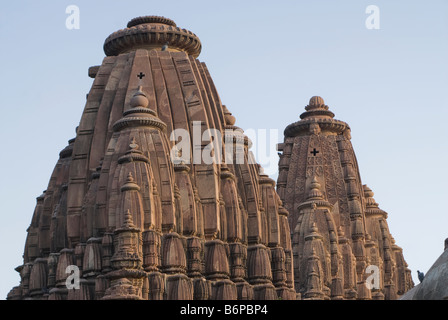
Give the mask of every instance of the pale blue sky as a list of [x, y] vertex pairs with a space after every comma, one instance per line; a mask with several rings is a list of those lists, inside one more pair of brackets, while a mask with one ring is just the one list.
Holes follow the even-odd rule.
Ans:
[[[448, 214], [445, 200], [448, 193], [448, 156], [446, 124], [448, 105], [445, 95], [448, 85], [448, 0], [411, 1], [407, 0], [297, 1], [196, 1], [103, 1], [12, 1], [3, 4], [0, 13], [0, 57], [1, 65], [0, 88], [2, 123], [0, 127], [0, 165], [3, 169], [0, 186], [2, 223], [0, 227], [0, 241], [2, 260], [0, 267], [0, 299], [4, 299], [11, 288], [19, 283], [19, 276], [13, 269], [22, 263], [23, 247], [37, 197], [45, 190], [59, 153], [74, 136], [92, 81], [87, 75], [89, 66], [101, 64], [104, 54], [102, 47], [108, 34], [125, 27], [130, 19], [143, 15], [161, 15], [173, 19], [177, 25], [198, 34], [204, 48], [199, 59], [207, 64], [222, 100], [237, 119], [237, 125], [244, 129], [278, 129], [282, 141], [285, 126], [297, 120], [311, 96], [320, 94], [338, 119], [348, 122], [352, 129], [352, 140], [360, 167], [362, 180], [372, 188], [379, 206], [389, 213], [388, 223], [398, 245], [402, 247], [414, 279], [418, 283], [416, 270], [426, 271], [442, 252], [444, 239], [448, 237]], [[380, 30], [369, 30], [365, 27], [366, 7], [372, 4], [380, 8]], [[68, 30], [65, 25], [67, 6], [74, 4], [80, 8], [80, 30]]]

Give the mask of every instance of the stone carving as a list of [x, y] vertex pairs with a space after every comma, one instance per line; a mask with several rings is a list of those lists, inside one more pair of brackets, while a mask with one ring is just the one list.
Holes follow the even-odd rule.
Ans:
[[321, 132], [320, 127], [318, 123], [311, 123], [309, 128], [310, 134], [314, 135], [318, 135]]
[[[279, 165], [278, 192], [284, 205], [290, 211], [289, 218], [290, 227], [293, 232], [292, 242], [293, 248], [295, 288], [301, 299], [396, 299], [414, 286], [401, 249], [394, 242], [386, 222], [387, 214], [379, 208], [373, 197], [373, 192], [366, 186], [362, 185], [355, 155], [350, 141], [351, 137], [349, 125], [336, 119], [322, 98], [316, 96], [311, 98], [305, 112], [300, 115], [301, 120], [286, 127], [283, 155], [295, 160], [288, 163], [281, 158]], [[370, 289], [366, 283], [367, 277], [366, 268], [371, 265], [378, 266], [380, 280], [378, 286]], [[291, 154], [286, 154], [287, 141], [293, 141]]]
[[[295, 299], [292, 254], [288, 216], [275, 190], [274, 181], [262, 174], [252, 162], [251, 143], [242, 130], [235, 126], [236, 119], [221, 102], [206, 65], [196, 59], [201, 51], [200, 39], [190, 31], [177, 27], [173, 21], [162, 17], [149, 16], [132, 19], [126, 28], [110, 35], [103, 44], [106, 57], [101, 65], [89, 68], [89, 75], [94, 79], [76, 135], [62, 151], [46, 192], [39, 197], [26, 240], [23, 265], [17, 268], [22, 282], [10, 292], [7, 299], [101, 299], [105, 300], [126, 299], [140, 300], [191, 299]], [[175, 142], [169, 140], [175, 129], [182, 129], [194, 136], [194, 122], [200, 122], [200, 136], [208, 129], [227, 130], [223, 138], [223, 147], [227, 143], [237, 151], [233, 159], [226, 159], [226, 164], [193, 162], [193, 152], [203, 152], [204, 144], [178, 155], [190, 160], [173, 163], [170, 156]], [[66, 268], [74, 265], [80, 270], [80, 288], [68, 290], [65, 286]]]

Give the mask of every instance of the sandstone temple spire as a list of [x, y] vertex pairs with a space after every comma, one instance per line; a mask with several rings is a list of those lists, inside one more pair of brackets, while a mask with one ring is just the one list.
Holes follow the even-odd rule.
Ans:
[[[373, 197], [373, 191], [362, 183], [357, 161], [351, 141], [350, 128], [347, 123], [334, 119], [334, 114], [320, 97], [314, 96], [310, 100], [299, 120], [287, 126], [284, 132], [284, 143], [279, 144], [280, 157], [277, 190], [284, 206], [289, 212], [289, 222], [292, 233], [295, 289], [304, 299], [396, 299], [410, 289], [413, 285], [411, 275], [403, 256], [402, 249], [395, 244], [386, 221], [387, 213], [379, 208]], [[372, 284], [369, 274], [378, 271], [378, 281]]]
[[[8, 293], [8, 300], [174, 300], [355, 299], [397, 299], [414, 285], [402, 252], [389, 231], [386, 212], [379, 208], [372, 190], [362, 183], [347, 123], [334, 119], [334, 114], [320, 97], [312, 97], [298, 121], [289, 125], [284, 131], [285, 139], [280, 146], [278, 186], [253, 159], [250, 140], [236, 124], [236, 119], [222, 102], [206, 65], [198, 59], [203, 45], [195, 34], [178, 26], [171, 19], [157, 16], [143, 16], [132, 19], [125, 28], [112, 33], [104, 42], [105, 57], [101, 64], [87, 69], [93, 81], [75, 136], [60, 153], [46, 190], [38, 197], [27, 233], [22, 264], [16, 268], [21, 282]], [[370, 270], [378, 271], [379, 277], [374, 286], [369, 286]]]
[[[292, 256], [288, 215], [275, 191], [274, 181], [261, 173], [259, 166], [251, 161], [250, 141], [235, 124], [236, 119], [222, 103], [206, 65], [197, 59], [203, 45], [194, 33], [178, 27], [171, 19], [155, 16], [133, 18], [125, 28], [111, 34], [104, 42], [105, 57], [101, 65], [90, 67], [88, 74], [94, 80], [75, 136], [61, 152], [46, 191], [38, 198], [26, 239], [23, 264], [16, 269], [20, 274], [21, 282], [8, 293], [8, 299], [58, 300], [69, 299], [131, 299], [135, 300], [206, 299], [295, 299]], [[222, 150], [215, 148], [211, 157], [216, 160], [219, 153], [230, 147], [233, 152], [222, 161], [207, 162], [202, 156], [211, 142], [204, 138], [212, 128], [222, 133]], [[69, 288], [66, 284], [67, 270], [79, 270], [79, 288]], [[190, 142], [191, 148], [177, 148], [182, 138]], [[200, 135], [199, 145], [195, 145], [195, 134]]]

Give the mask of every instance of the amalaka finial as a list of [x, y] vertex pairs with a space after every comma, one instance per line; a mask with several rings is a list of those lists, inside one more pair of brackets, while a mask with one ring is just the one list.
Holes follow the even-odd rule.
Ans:
[[183, 28], [179, 28], [173, 20], [159, 16], [141, 16], [128, 21], [127, 28], [119, 30], [111, 34], [105, 41], [103, 47], [107, 56], [117, 56], [123, 53], [128, 53], [140, 49], [150, 50], [184, 52], [196, 58], [199, 56], [202, 46], [198, 37], [193, 33]]
[[330, 111], [329, 112], [329, 107], [325, 104], [324, 99], [319, 96], [315, 96], [311, 97], [308, 104], [305, 108], [306, 112], [302, 113], [300, 116], [301, 119], [310, 118], [314, 118], [318, 119], [323, 118], [334, 118], [334, 113]]
[[309, 102], [309, 106], [312, 107], [318, 107], [325, 106], [325, 103], [323, 98], [319, 96], [314, 96], [310, 98]]
[[130, 28], [138, 25], [145, 24], [162, 24], [171, 26], [176, 27], [176, 23], [172, 20], [168, 18], [161, 16], [157, 16], [151, 15], [153, 16], [143, 16], [134, 18], [128, 22], [127, 27]]

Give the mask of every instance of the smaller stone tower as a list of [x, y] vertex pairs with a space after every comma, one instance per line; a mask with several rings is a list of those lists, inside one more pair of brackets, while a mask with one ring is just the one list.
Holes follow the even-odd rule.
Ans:
[[[413, 284], [410, 272], [404, 259], [402, 249], [396, 245], [387, 225], [387, 214], [379, 208], [373, 197], [373, 192], [366, 186], [362, 184], [357, 161], [351, 141], [350, 127], [347, 123], [334, 119], [334, 115], [321, 97], [313, 96], [300, 116], [301, 120], [288, 125], [284, 132], [284, 143], [279, 144], [280, 157], [277, 191], [285, 207], [289, 212], [289, 222], [292, 233], [294, 264], [295, 289], [305, 299], [395, 299], [411, 288]], [[378, 280], [372, 287], [370, 283], [372, 272], [377, 272]]]

